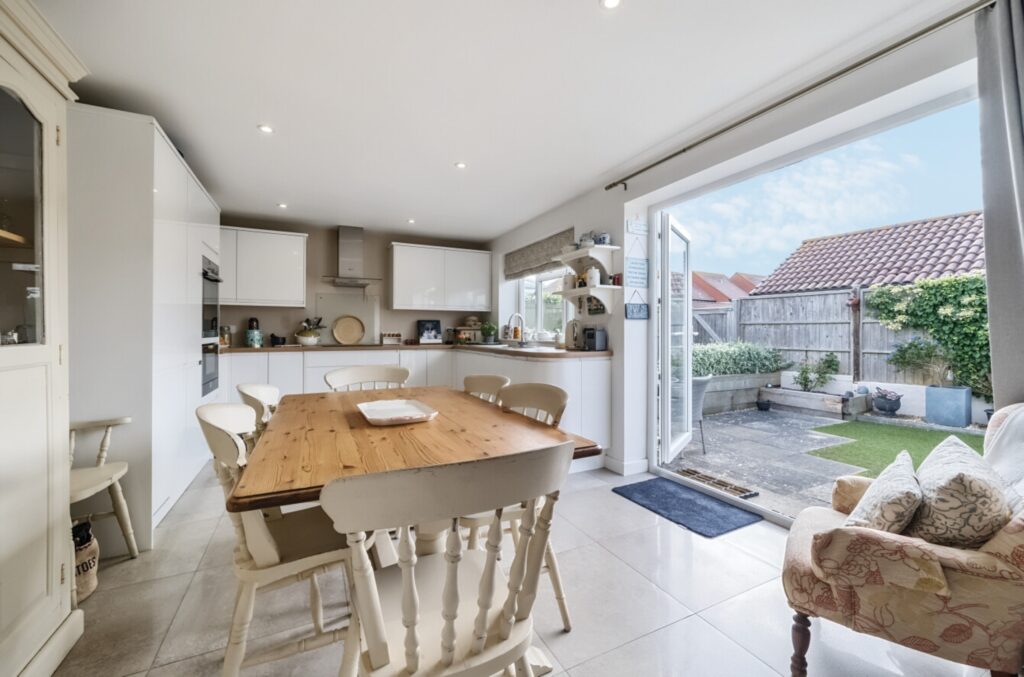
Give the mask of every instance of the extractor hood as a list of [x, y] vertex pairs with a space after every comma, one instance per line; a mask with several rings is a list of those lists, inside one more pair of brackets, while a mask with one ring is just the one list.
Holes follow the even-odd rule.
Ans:
[[382, 282], [381, 278], [371, 278], [364, 276], [364, 259], [363, 228], [347, 226], [338, 226], [338, 276], [323, 278], [335, 286], [340, 287], [363, 288], [375, 283]]

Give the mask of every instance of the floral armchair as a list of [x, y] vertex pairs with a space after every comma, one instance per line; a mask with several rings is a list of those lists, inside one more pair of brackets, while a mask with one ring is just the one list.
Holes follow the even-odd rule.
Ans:
[[[807, 508], [796, 518], [788, 538], [782, 579], [789, 604], [794, 610], [792, 676], [803, 677], [807, 674], [806, 654], [810, 641], [810, 617], [826, 618], [852, 629], [956, 662], [991, 670], [994, 676], [1016, 675], [1024, 661], [1024, 511], [1018, 512], [1008, 524], [978, 551], [931, 544], [920, 539], [866, 528], [842, 526], [845, 520], [872, 480], [851, 476], [838, 478], [833, 489], [832, 508]], [[1012, 416], [1024, 423], [1024, 404], [1003, 408], [992, 419], [985, 441], [986, 458], [994, 432]]]

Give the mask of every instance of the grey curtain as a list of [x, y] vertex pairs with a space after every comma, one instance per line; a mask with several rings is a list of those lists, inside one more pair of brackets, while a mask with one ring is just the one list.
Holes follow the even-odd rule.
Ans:
[[976, 19], [977, 40], [986, 261], [994, 395], [996, 407], [1024, 401], [1024, 117], [1024, 0], [998, 0], [993, 7], [981, 10]]
[[508, 252], [504, 258], [504, 275], [506, 280], [518, 279], [523, 277], [561, 268], [562, 264], [553, 261], [554, 257], [560, 255], [562, 247], [574, 243], [574, 230], [571, 228], [521, 248]]

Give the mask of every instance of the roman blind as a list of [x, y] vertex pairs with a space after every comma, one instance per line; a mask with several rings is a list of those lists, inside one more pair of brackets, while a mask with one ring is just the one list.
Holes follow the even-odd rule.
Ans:
[[573, 244], [575, 240], [573, 227], [505, 254], [504, 261], [504, 275], [506, 280], [517, 279], [528, 276], [564, 267], [553, 259], [561, 253], [562, 247]]

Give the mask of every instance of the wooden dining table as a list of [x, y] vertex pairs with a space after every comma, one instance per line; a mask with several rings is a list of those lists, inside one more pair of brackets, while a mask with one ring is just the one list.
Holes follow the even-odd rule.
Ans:
[[[271, 508], [317, 500], [324, 485], [337, 478], [487, 459], [544, 448], [573, 440], [576, 446], [574, 459], [602, 453], [597, 443], [500, 407], [464, 392], [445, 387], [403, 388], [284, 396], [250, 455], [241, 477], [225, 505], [232, 512]], [[369, 425], [356, 404], [383, 399], [416, 399], [439, 412], [433, 420], [394, 426]]]

